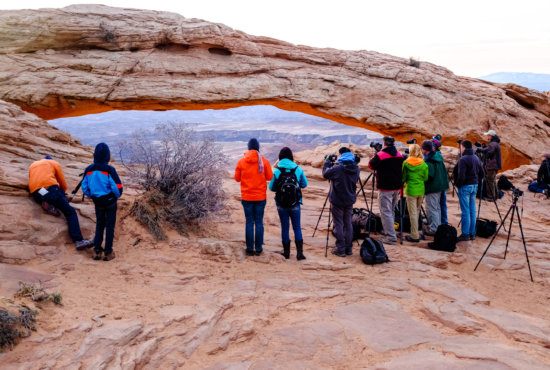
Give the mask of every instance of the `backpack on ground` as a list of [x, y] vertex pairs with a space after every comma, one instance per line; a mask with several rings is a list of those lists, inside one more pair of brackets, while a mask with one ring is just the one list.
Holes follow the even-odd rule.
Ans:
[[481, 218], [476, 221], [476, 235], [480, 237], [487, 238], [488, 238], [492, 236], [496, 233], [497, 227], [497, 222], [488, 220], [489, 219], [483, 219]]
[[361, 245], [360, 250], [360, 254], [362, 261], [366, 264], [371, 265], [385, 263], [389, 262], [389, 259], [383, 246], [383, 242], [375, 240], [367, 236]]
[[514, 186], [505, 175], [501, 175], [497, 183], [498, 189], [505, 190], [510, 190], [515, 188]]
[[443, 224], [438, 226], [437, 230], [434, 237], [434, 242], [428, 243], [429, 248], [435, 250], [443, 251], [452, 252], [456, 249], [457, 239], [457, 230], [452, 226], [448, 224]]
[[301, 190], [295, 173], [298, 166], [292, 169], [280, 168], [277, 167], [281, 172], [276, 182], [276, 193], [275, 198], [277, 202], [281, 207], [286, 208], [290, 208], [298, 204], [302, 196]]
[[369, 231], [369, 222], [370, 224], [370, 232], [380, 233], [382, 229], [382, 225], [380, 216], [375, 215], [368, 210], [364, 208], [353, 208], [352, 218], [353, 236], [354, 240], [360, 239], [365, 237], [367, 235], [365, 233]]

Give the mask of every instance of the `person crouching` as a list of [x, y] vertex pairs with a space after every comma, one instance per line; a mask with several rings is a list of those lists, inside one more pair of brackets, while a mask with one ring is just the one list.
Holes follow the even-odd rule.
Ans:
[[[104, 261], [109, 261], [115, 258], [115, 254], [113, 250], [114, 231], [116, 222], [117, 202], [122, 193], [123, 189], [120, 179], [115, 168], [109, 165], [110, 157], [110, 150], [107, 144], [103, 143], [99, 143], [95, 148], [94, 155], [94, 163], [87, 167], [85, 171], [82, 183], [82, 190], [84, 194], [93, 200], [95, 206], [96, 220], [96, 229], [94, 241], [94, 260], [100, 260], [102, 256]], [[105, 233], [105, 248], [102, 247], [104, 231]]]

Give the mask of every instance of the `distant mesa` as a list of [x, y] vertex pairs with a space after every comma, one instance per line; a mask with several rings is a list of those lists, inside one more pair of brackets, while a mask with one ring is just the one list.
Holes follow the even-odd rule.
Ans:
[[495, 73], [485, 76], [480, 77], [480, 79], [487, 81], [498, 83], [512, 83], [526, 87], [530, 89], [533, 89], [545, 92], [550, 92], [550, 74], [525, 73], [503, 72]]
[[223, 25], [163, 12], [113, 8], [100, 5], [75, 5], [60, 9], [4, 11], [0, 14], [0, 63], [3, 67], [0, 83], [0, 98], [13, 103], [45, 119], [75, 116], [118, 109], [129, 110], [210, 109], [229, 108], [247, 105], [270, 104], [282, 109], [302, 112], [394, 136], [402, 142], [412, 137], [426, 138], [441, 132], [445, 145], [455, 145], [458, 138], [482, 139], [483, 131], [494, 129], [501, 136], [505, 168], [512, 168], [536, 160], [550, 145], [550, 103], [548, 95], [513, 84], [499, 85], [481, 80], [457, 76], [447, 69], [424, 61], [417, 67], [409, 65], [409, 60], [371, 51], [348, 51], [300, 46], [265, 37], [252, 36]]

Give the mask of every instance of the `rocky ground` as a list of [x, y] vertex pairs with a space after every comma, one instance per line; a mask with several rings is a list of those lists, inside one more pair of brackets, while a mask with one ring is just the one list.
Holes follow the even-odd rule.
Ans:
[[[501, 234], [476, 273], [472, 270], [489, 241], [484, 239], [459, 244], [457, 252], [450, 254], [427, 249], [427, 242], [386, 247], [391, 263], [372, 267], [362, 264], [356, 246], [353, 255], [344, 259], [330, 254], [325, 258], [326, 222], [324, 215], [316, 237], [311, 237], [327, 192], [327, 183], [321, 180], [318, 155], [335, 150], [331, 146], [299, 155], [311, 184], [304, 193], [303, 221], [306, 261], [296, 262], [294, 249], [288, 262], [280, 254], [279, 220], [270, 194], [266, 212], [265, 253], [259, 257], [244, 257], [244, 217], [239, 200], [239, 186], [228, 176], [225, 186], [230, 196], [227, 217], [186, 236], [170, 233], [168, 242], [155, 242], [127, 213], [136, 190], [128, 189], [121, 202], [115, 245], [117, 258], [111, 262], [93, 261], [87, 252], [76, 252], [67, 239], [64, 221], [45, 214], [30, 200], [9, 219], [4, 210], [1, 258], [0, 271], [2, 296], [11, 297], [19, 280], [46, 281], [49, 288], [62, 293], [64, 305], [39, 304], [38, 330], [10, 351], [0, 354], [1, 369], [55, 369], [94, 368], [150, 369], [159, 368], [257, 369], [362, 368], [387, 369], [545, 369], [550, 367], [550, 327], [548, 301], [550, 297], [550, 250], [546, 241], [550, 219], [547, 215], [548, 199], [526, 193], [522, 201], [524, 231], [535, 282], [531, 284], [518, 228], [514, 225], [507, 260], [502, 259], [506, 236]], [[526, 166], [508, 173], [514, 184], [523, 188], [534, 175], [537, 166]], [[89, 201], [76, 204], [85, 231], [90, 237], [93, 229], [93, 210]], [[23, 221], [33, 229], [19, 241], [7, 240], [6, 229]], [[449, 193], [449, 212], [451, 224], [458, 225], [458, 200]], [[498, 217], [493, 206], [484, 202], [481, 214], [495, 221]], [[508, 209], [512, 197], [508, 194], [498, 202], [502, 213]]]

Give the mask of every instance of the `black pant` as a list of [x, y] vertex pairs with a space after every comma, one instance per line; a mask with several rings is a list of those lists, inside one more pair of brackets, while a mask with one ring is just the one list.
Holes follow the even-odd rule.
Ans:
[[71, 239], [75, 242], [83, 240], [79, 224], [78, 217], [74, 208], [69, 205], [64, 193], [56, 184], [47, 188], [48, 192], [45, 196], [42, 196], [36, 191], [32, 194], [35, 201], [40, 204], [44, 201], [55, 207], [62, 212], [66, 219]]
[[332, 211], [334, 232], [336, 239], [336, 248], [339, 253], [352, 252], [353, 233], [352, 220], [353, 206], [349, 206], [343, 207], [332, 205], [331, 207]]
[[[96, 229], [94, 241], [94, 248], [96, 253], [105, 252], [105, 254], [109, 254], [113, 251], [112, 247], [113, 243], [116, 220], [117, 202], [115, 201], [114, 203], [104, 206], [95, 205], [96, 219]], [[102, 249], [103, 235], [105, 229], [105, 248]]]

